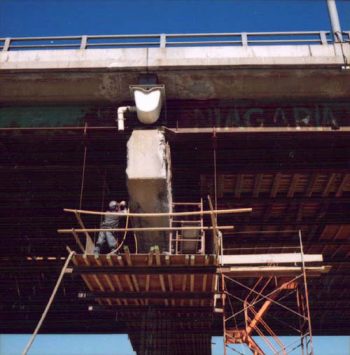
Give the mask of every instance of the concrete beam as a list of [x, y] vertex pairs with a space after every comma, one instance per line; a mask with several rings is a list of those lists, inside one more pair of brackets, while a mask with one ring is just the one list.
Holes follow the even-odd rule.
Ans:
[[337, 43], [328, 45], [259, 46], [239, 47], [235, 46], [209, 47], [151, 48], [71, 50], [14, 51], [0, 52], [0, 103], [63, 103], [112, 102], [117, 104], [131, 99], [128, 86], [137, 82], [138, 75], [147, 70], [157, 73], [160, 83], [165, 84], [167, 99], [250, 99], [277, 98], [281, 99], [312, 98], [324, 99], [335, 98], [347, 98], [350, 90], [350, 71], [341, 70], [346, 60], [350, 63], [350, 43]]

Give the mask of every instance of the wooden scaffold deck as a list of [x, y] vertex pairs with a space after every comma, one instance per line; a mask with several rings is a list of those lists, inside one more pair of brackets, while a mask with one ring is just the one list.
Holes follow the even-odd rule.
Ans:
[[[78, 298], [90, 301], [89, 310], [93, 312], [112, 312], [117, 320], [121, 320], [127, 324], [128, 333], [134, 349], [139, 354], [183, 354], [184, 347], [196, 349], [189, 353], [211, 354], [212, 322], [222, 317], [225, 348], [225, 353], [235, 345], [246, 345], [254, 354], [261, 355], [268, 353], [252, 339], [252, 335], [259, 335], [275, 353], [287, 354], [288, 347], [278, 340], [277, 336], [264, 319], [268, 310], [277, 305], [299, 317], [300, 333], [300, 347], [308, 354], [313, 354], [310, 315], [308, 304], [307, 277], [317, 277], [329, 271], [329, 267], [322, 265], [323, 259], [321, 254], [304, 254], [300, 232], [300, 249], [290, 253], [230, 254], [225, 251], [221, 230], [231, 230], [234, 226], [217, 226], [217, 215], [248, 212], [252, 209], [214, 210], [209, 199], [210, 210], [206, 211], [201, 207], [200, 211], [167, 213], [174, 220], [178, 217], [189, 216], [202, 219], [196, 226], [183, 224], [156, 228], [135, 228], [129, 227], [112, 229], [108, 231], [133, 232], [145, 230], [167, 230], [170, 236], [170, 253], [161, 253], [157, 246], [153, 246], [148, 253], [131, 253], [128, 246], [118, 249], [117, 253], [93, 255], [94, 244], [90, 233], [107, 229], [86, 228], [81, 217], [82, 214], [103, 215], [107, 213], [76, 210], [65, 210], [75, 214], [80, 229], [63, 229], [58, 232], [73, 235], [81, 254], [71, 250], [52, 295], [35, 332], [32, 341], [40, 328], [64, 275], [68, 274], [81, 275], [87, 289], [80, 292]], [[289, 305], [282, 305], [282, 300], [292, 293], [296, 295], [297, 311]], [[195, 252], [183, 254], [181, 244], [191, 242], [197, 243]], [[198, 236], [193, 239], [183, 239], [183, 231], [198, 231]], [[126, 213], [127, 217], [154, 217], [161, 214], [145, 214]], [[210, 216], [211, 226], [203, 226], [203, 215]], [[274, 344], [268, 339], [267, 334], [276, 340]], [[80, 239], [81, 234], [85, 237], [85, 243]], [[146, 351], [150, 348], [159, 350], [151, 352]], [[205, 236], [205, 231], [210, 231], [209, 235]], [[171, 248], [172, 241], [176, 247]]]

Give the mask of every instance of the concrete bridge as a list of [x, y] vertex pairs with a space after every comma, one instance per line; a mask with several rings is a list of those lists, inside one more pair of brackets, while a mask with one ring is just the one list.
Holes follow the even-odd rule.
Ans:
[[[57, 44], [39, 45], [37, 39], [25, 38], [29, 45], [15, 45], [11, 47], [10, 43], [21, 43], [24, 39], [5, 40], [0, 53], [0, 100], [3, 104], [50, 103], [113, 103], [118, 104], [130, 100], [129, 85], [136, 84], [139, 73], [152, 72], [158, 74], [159, 82], [165, 85], [167, 100], [184, 99], [188, 100], [229, 99], [334, 99], [345, 99], [350, 89], [349, 71], [350, 53], [349, 32], [344, 32], [344, 42], [331, 42], [328, 32], [294, 33], [270, 34], [262, 39], [254, 40], [256, 34], [218, 34], [206, 35], [209, 39], [198, 40], [197, 36], [201, 38], [205, 35], [155, 35], [143, 36], [152, 42], [136, 42], [134, 36], [129, 37], [135, 42], [125, 43], [126, 36], [106, 36], [119, 41], [115, 44], [111, 42], [96, 44], [93, 40], [103, 36], [79, 37], [71, 37], [79, 42], [73, 45], [67, 43], [71, 38], [40, 38], [39, 42], [45, 40]], [[170, 41], [175, 36], [185, 37], [186, 41], [178, 42]], [[154, 37], [160, 41], [155, 43]]]

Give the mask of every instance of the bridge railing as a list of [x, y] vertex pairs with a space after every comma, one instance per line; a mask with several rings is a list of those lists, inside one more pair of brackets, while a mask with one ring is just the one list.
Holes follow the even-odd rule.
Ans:
[[[184, 34], [166, 34], [100, 35], [66, 36], [44, 37], [28, 37], [0, 38], [0, 50], [5, 51], [26, 50], [79, 49], [83, 50], [97, 48], [149, 48], [154, 47], [158, 48], [175, 47], [216, 46], [238, 46], [261, 45], [316, 44], [326, 45], [335, 41], [330, 31], [303, 31], [301, 32], [254, 32], [232, 33], [206, 33]], [[350, 30], [343, 33], [343, 42], [350, 42]]]

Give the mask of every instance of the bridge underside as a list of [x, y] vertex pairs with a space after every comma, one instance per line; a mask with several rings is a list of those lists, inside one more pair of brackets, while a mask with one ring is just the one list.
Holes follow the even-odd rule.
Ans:
[[[66, 247], [77, 248], [72, 236], [56, 234], [58, 228], [71, 228], [74, 220], [63, 213], [63, 208], [82, 208], [88, 210], [103, 210], [110, 199], [125, 200], [127, 195], [125, 171], [126, 165], [126, 144], [132, 129], [139, 126], [132, 114], [126, 118], [126, 131], [118, 132], [115, 125], [116, 105], [131, 103], [128, 85], [136, 83], [139, 73], [150, 69], [157, 73], [160, 81], [165, 84], [167, 101], [160, 120], [171, 148], [173, 201], [178, 202], [198, 201], [210, 194], [219, 209], [252, 207], [253, 213], [218, 218], [221, 225], [235, 225], [234, 232], [223, 232], [226, 245], [241, 253], [273, 253], [276, 249], [286, 253], [295, 243], [295, 230], [302, 230], [305, 253], [323, 253], [325, 264], [333, 266], [329, 273], [309, 280], [309, 293], [313, 330], [316, 335], [349, 334], [350, 290], [349, 262], [350, 250], [350, 226], [348, 212], [350, 208], [350, 144], [349, 71], [342, 68], [350, 47], [346, 43], [342, 46], [314, 48], [303, 46], [295, 56], [277, 58], [278, 46], [274, 47], [275, 57], [258, 62], [251, 51], [250, 58], [240, 61], [237, 53], [224, 62], [185, 65], [176, 58], [175, 51], [162, 51], [171, 57], [168, 64], [159, 60], [150, 65], [146, 50], [142, 52], [143, 61], [133, 67], [113, 66], [113, 59], [103, 68], [57, 68], [57, 62], [50, 62], [57, 69], [40, 67], [43, 62], [32, 60], [27, 67], [24, 59], [11, 60], [8, 53], [1, 54], [0, 121], [1, 190], [0, 195], [0, 232], [4, 240], [0, 245], [0, 320], [0, 333], [31, 333], [41, 315], [67, 254]], [[115, 313], [104, 309], [89, 310], [90, 301], [78, 298], [78, 293], [87, 291], [80, 277], [66, 277], [41, 331], [48, 333], [128, 333], [129, 329], [124, 318], [115, 319]], [[282, 309], [271, 308], [271, 326], [277, 327], [282, 335], [291, 333], [276, 320], [288, 316]], [[211, 335], [222, 335], [222, 318], [213, 320]], [[86, 227], [97, 228], [101, 222], [95, 215], [86, 219]], [[127, 237], [126, 243], [132, 248], [135, 239]], [[205, 337], [203, 348], [208, 345]]]
[[[314, 334], [348, 334], [349, 280], [349, 225], [346, 220], [350, 202], [349, 161], [349, 133], [341, 129], [337, 131], [320, 132], [239, 134], [229, 133], [216, 136], [217, 170], [217, 203], [219, 208], [253, 207], [251, 214], [220, 217], [219, 222], [223, 225], [235, 225], [234, 234], [223, 234], [228, 247], [259, 252], [288, 251], [288, 247], [296, 245], [293, 235], [284, 231], [302, 229], [306, 253], [323, 253], [326, 264], [333, 266], [329, 273], [309, 281], [310, 302]], [[49, 131], [2, 132], [1, 146], [2, 156], [2, 211], [1, 232], [6, 238], [6, 243], [1, 244], [1, 280], [4, 287], [0, 290], [3, 301], [1, 308], [1, 332], [29, 332], [33, 330], [52, 289], [66, 254], [65, 246], [77, 247], [71, 236], [57, 235], [57, 228], [70, 228], [74, 222], [61, 211], [65, 207], [79, 208], [85, 143], [87, 148], [82, 207], [93, 210], [112, 198], [122, 199], [127, 195], [125, 177], [127, 137], [113, 130], [99, 131], [79, 131]], [[199, 196], [214, 195], [213, 185], [214, 175], [213, 153], [212, 134], [174, 134], [169, 132], [169, 140], [172, 150], [174, 201], [198, 201]], [[80, 278], [67, 278], [43, 327], [43, 332], [127, 333], [128, 329], [123, 319], [115, 319], [115, 314], [102, 309], [89, 313], [89, 302], [77, 298], [77, 293], [87, 291]], [[212, 334], [222, 335], [222, 322], [213, 320]], [[89, 217], [86, 226], [94, 228], [99, 226], [99, 219]], [[283, 309], [271, 310], [272, 317], [280, 319], [284, 317]], [[281, 333], [288, 334], [288, 329], [278, 325]], [[133, 237], [126, 241], [132, 248]]]

